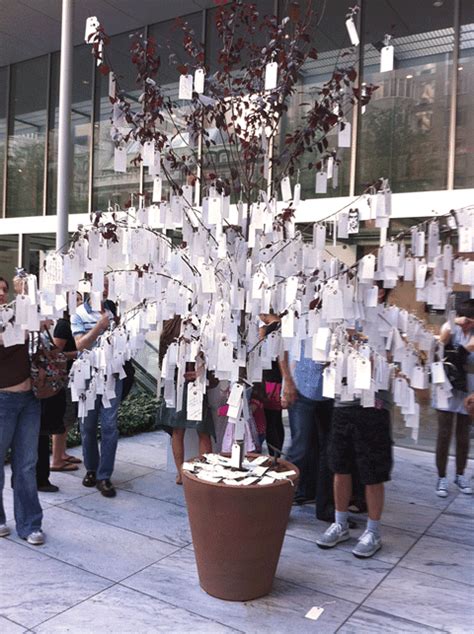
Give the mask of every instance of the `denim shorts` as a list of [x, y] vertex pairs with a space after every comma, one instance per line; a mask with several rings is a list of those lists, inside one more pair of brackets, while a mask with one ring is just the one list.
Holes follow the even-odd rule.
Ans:
[[378, 484], [390, 480], [390, 473], [393, 466], [391, 429], [390, 424], [390, 412], [384, 409], [366, 408], [359, 406], [349, 406], [334, 408], [328, 453], [330, 469], [337, 474], [351, 474], [356, 466], [362, 483], [366, 485]]

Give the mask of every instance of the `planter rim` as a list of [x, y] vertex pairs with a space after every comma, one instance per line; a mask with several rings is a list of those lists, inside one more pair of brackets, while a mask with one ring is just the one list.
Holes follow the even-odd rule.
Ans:
[[188, 478], [202, 484], [233, 490], [259, 489], [264, 490], [269, 488], [286, 484], [288, 482], [293, 485], [295, 480], [299, 477], [299, 469], [294, 465], [286, 461], [281, 461], [292, 467], [296, 474], [281, 480], [275, 480], [273, 483], [264, 485], [256, 484], [252, 484], [243, 486], [237, 485], [229, 485], [222, 482], [211, 482], [200, 479], [195, 475], [185, 470], [183, 472], [184, 477]]

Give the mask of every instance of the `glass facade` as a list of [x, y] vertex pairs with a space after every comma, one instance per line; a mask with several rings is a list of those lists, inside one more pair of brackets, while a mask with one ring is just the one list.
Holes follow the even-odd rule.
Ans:
[[45, 179], [45, 153], [47, 118], [48, 55], [33, 59], [11, 66], [8, 127], [8, 153], [6, 211], [6, 217], [33, 216], [42, 214]]
[[[92, 136], [92, 92], [94, 65], [89, 45], [82, 45], [74, 48], [73, 65], [74, 81], [73, 86], [71, 120], [71, 125], [73, 152], [71, 180], [70, 213], [87, 213], [89, 202], [89, 179]], [[59, 52], [52, 55], [51, 82], [51, 98], [49, 133], [48, 160], [48, 180], [47, 185], [48, 193], [46, 214], [56, 214], [57, 181], [57, 156], [59, 105], [59, 80], [60, 58]]]
[[[96, 71], [95, 86], [94, 125], [93, 188], [92, 207], [96, 210], [104, 210], [116, 203], [122, 206], [129, 206], [135, 197], [134, 203], [138, 204], [138, 194], [140, 190], [140, 167], [132, 162], [138, 154], [139, 148], [138, 143], [131, 141], [127, 143], [127, 171], [124, 173], [114, 172], [114, 154], [115, 144], [111, 137], [111, 104], [109, 98], [109, 79]], [[144, 32], [140, 30], [112, 37], [107, 49], [108, 58], [117, 78], [118, 85], [132, 101], [137, 102], [141, 92], [141, 88], [136, 85], [134, 68], [130, 61], [130, 49], [132, 38], [141, 36]], [[128, 129], [125, 127], [120, 130], [123, 135], [127, 135]]]
[[[454, 0], [447, 0], [442, 7], [426, 6], [426, 16], [418, 21], [415, 16], [402, 22], [398, 17], [403, 6], [397, 8], [398, 14], [387, 6], [380, 12], [380, 1], [368, 0], [364, 6], [362, 21], [365, 43], [363, 50], [363, 82], [372, 83], [378, 86], [371, 101], [360, 118], [360, 143], [358, 147], [357, 188], [358, 193], [380, 176], [389, 177], [392, 191], [403, 192], [446, 189], [448, 176], [447, 165], [450, 95], [454, 39], [453, 17], [454, 13]], [[394, 48], [394, 70], [381, 73], [381, 51], [385, 34], [393, 34], [391, 42]], [[404, 0], [400, 3], [410, 12], [410, 4]]]
[[474, 180], [474, 3], [470, 0], [461, 0], [461, 20], [459, 39], [459, 56], [457, 68], [457, 99], [456, 122], [456, 151], [454, 187], [459, 188], [471, 187]]
[[[303, 122], [307, 104], [340, 61], [339, 52], [346, 52], [344, 63], [351, 61], [358, 67], [360, 84], [372, 82], [379, 86], [367, 108], [346, 113], [348, 123], [355, 125], [355, 147], [337, 147], [337, 132], [332, 132], [327, 139], [341, 161], [337, 179], [329, 180], [327, 194], [315, 194], [314, 172], [305, 169], [318, 158], [316, 151], [306, 153], [301, 162], [301, 181], [304, 198], [355, 195], [381, 175], [389, 178], [394, 192], [405, 192], [474, 187], [474, 7], [470, 0], [447, 0], [415, 7], [409, 0], [398, 0], [396, 6], [386, 0], [362, 0], [358, 27], [361, 38], [361, 48], [352, 52], [343, 18], [347, 9], [346, 0], [333, 0], [316, 11], [313, 34], [319, 58], [306, 63], [280, 132], [280, 139]], [[0, 68], [0, 212], [3, 217], [20, 217], [55, 213], [56, 201], [59, 52]], [[139, 192], [151, 193], [152, 183], [146, 169], [132, 163], [138, 152], [134, 142], [129, 142], [127, 173], [116, 173], [113, 168], [114, 144], [110, 134], [111, 106], [108, 95], [108, 80], [95, 70], [89, 46], [81, 45], [74, 49], [72, 128], [74, 154], [70, 213], [83, 213], [93, 209], [104, 209], [110, 204], [129, 205]], [[172, 95], [176, 97], [181, 34], [172, 20], [143, 27], [137, 34], [155, 36], [161, 55], [160, 76]], [[140, 93], [128, 51], [135, 32], [113, 36], [107, 51], [122, 88], [131, 99], [138, 99]], [[206, 59], [212, 73], [218, 50], [214, 21], [216, 8], [184, 16], [199, 41], [205, 36]], [[203, 148], [203, 165], [216, 171], [226, 161], [224, 145], [211, 128], [209, 132], [216, 144], [210, 152]], [[391, 34], [395, 52], [394, 70], [380, 73], [380, 51], [386, 33]], [[288, 10], [289, 0], [258, 0], [257, 5], [262, 15], [278, 10], [282, 17]], [[457, 73], [457, 92], [452, 100], [453, 74]], [[451, 150], [454, 168], [450, 174], [448, 155]], [[454, 110], [456, 116], [454, 127], [451, 114]], [[174, 127], [171, 119], [164, 124]], [[175, 175], [180, 185], [183, 177]]]

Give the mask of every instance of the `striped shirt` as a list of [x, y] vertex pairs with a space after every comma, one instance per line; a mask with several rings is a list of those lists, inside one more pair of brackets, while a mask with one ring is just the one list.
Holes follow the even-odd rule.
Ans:
[[101, 317], [101, 313], [98, 311], [93, 311], [89, 303], [87, 301], [77, 307], [76, 313], [71, 316], [71, 330], [74, 337], [88, 333], [98, 322]]

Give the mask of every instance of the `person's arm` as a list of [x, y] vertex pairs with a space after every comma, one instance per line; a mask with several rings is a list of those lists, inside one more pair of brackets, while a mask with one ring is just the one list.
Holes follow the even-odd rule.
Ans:
[[473, 335], [465, 347], [469, 352], [474, 352], [474, 335]]
[[439, 341], [444, 345], [448, 344], [451, 338], [451, 330], [448, 322], [446, 322], [442, 327], [440, 333]]
[[67, 341], [67, 340], [62, 338], [56, 337], [53, 336], [53, 342], [56, 347], [60, 351], [62, 352], [67, 359], [76, 359], [78, 354], [77, 351], [63, 352]]
[[279, 365], [283, 380], [283, 386], [282, 401], [284, 402], [284, 406], [290, 406], [296, 401], [297, 397], [297, 389], [290, 370], [288, 358], [288, 352], [285, 352], [283, 356], [278, 358]]
[[78, 352], [82, 352], [83, 350], [91, 348], [99, 336], [105, 332], [109, 326], [110, 320], [109, 316], [106, 312], [102, 312], [101, 316], [99, 320], [92, 329], [88, 332], [77, 333], [74, 337], [76, 345]]

